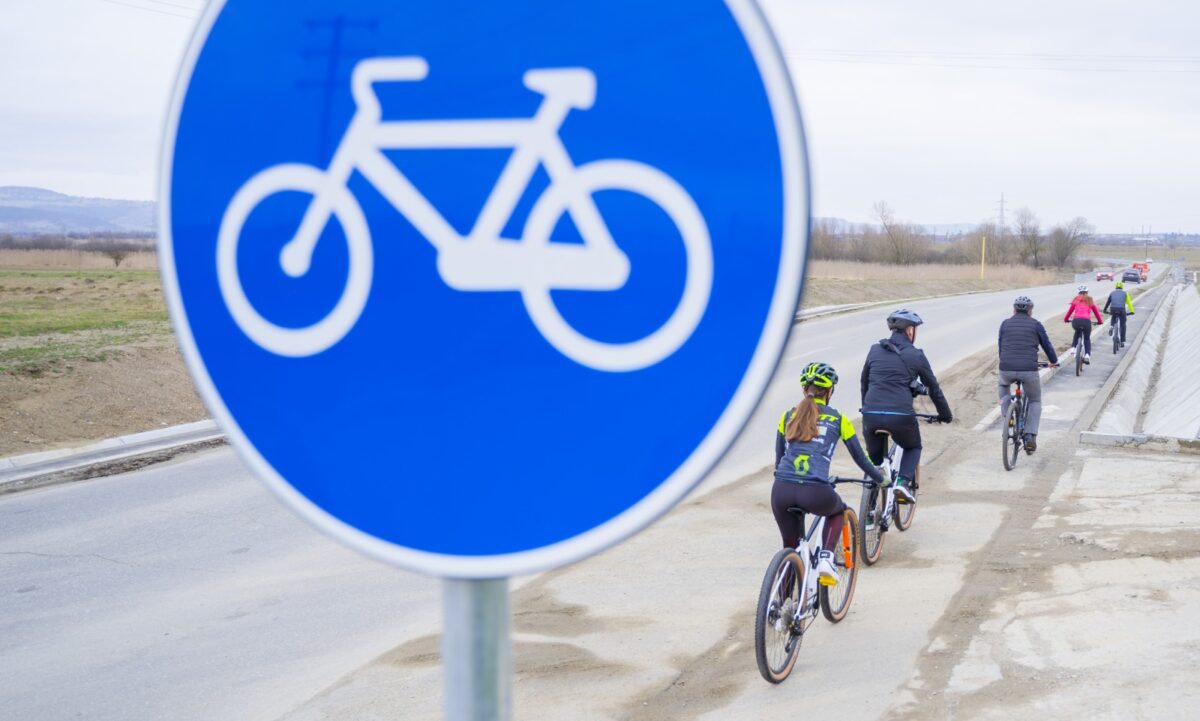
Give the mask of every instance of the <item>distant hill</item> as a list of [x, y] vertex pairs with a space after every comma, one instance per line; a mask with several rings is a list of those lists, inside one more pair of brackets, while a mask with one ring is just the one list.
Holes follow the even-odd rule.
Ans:
[[53, 233], [126, 232], [149, 233], [155, 230], [156, 203], [149, 201], [134, 201], [71, 196], [40, 188], [13, 186], [0, 186], [0, 233], [26, 234], [31, 233]]

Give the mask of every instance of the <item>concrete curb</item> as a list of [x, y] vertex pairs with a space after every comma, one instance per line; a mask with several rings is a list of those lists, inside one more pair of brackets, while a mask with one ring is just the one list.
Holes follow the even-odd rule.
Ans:
[[1150, 450], [1174, 453], [1200, 454], [1200, 439], [1188, 439], [1142, 434], [1112, 434], [1089, 431], [1082, 431], [1079, 435], [1079, 444], [1085, 445], [1115, 448], [1124, 448], [1140, 450]]
[[[1086, 430], [1090, 431], [1098, 419], [1105, 406], [1115, 392], [1129, 366], [1134, 360], [1136, 353], [1126, 353], [1105, 383], [1081, 413], [1071, 431], [1081, 433]], [[1135, 349], [1141, 349], [1141, 344], [1164, 305], [1165, 296], [1157, 302], [1151, 315], [1146, 321], [1133, 340]], [[1163, 292], [1170, 292], [1165, 288]]]
[[180, 453], [224, 443], [224, 434], [211, 419], [197, 422], [113, 438], [81, 447], [54, 450], [4, 458], [0, 458], [0, 495], [54, 484], [121, 472], [168, 459]]

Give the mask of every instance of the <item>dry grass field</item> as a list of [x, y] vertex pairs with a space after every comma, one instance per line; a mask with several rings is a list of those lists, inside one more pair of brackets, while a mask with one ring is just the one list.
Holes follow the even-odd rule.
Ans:
[[[19, 263], [24, 267], [0, 267], [0, 457], [110, 437], [204, 418], [207, 414], [194, 391], [177, 350], [165, 310], [157, 271], [113, 266], [110, 259], [67, 251], [2, 251], [0, 261]], [[76, 258], [76, 264], [59, 270], [56, 264], [69, 262]], [[41, 270], [27, 267], [35, 262], [45, 263]]]
[[1072, 274], [1019, 266], [987, 266], [983, 281], [979, 277], [979, 266], [934, 264], [905, 266], [847, 261], [811, 261], [808, 267], [802, 307], [809, 308], [848, 303], [869, 302], [976, 291], [1047, 285], [1071, 279]]
[[156, 254], [151, 251], [139, 251], [130, 253], [117, 267], [110, 258], [93, 251], [69, 250], [44, 250], [0, 249], [0, 269], [24, 269], [39, 270], [62, 269], [110, 269], [115, 268], [135, 270], [158, 270]]

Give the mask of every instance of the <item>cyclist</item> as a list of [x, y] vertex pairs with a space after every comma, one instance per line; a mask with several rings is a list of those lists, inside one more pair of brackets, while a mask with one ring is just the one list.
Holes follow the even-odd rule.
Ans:
[[887, 327], [893, 333], [870, 348], [861, 375], [863, 425], [868, 455], [875, 465], [882, 464], [886, 451], [886, 438], [878, 431], [887, 431], [900, 448], [904, 449], [897, 480], [897, 501], [903, 503], [915, 502], [915, 497], [908, 490], [909, 484], [916, 488], [916, 473], [922, 449], [920, 429], [913, 408], [913, 398], [927, 393], [935, 405], [940, 423], [950, 423], [953, 419], [951, 409], [923, 352], [914, 345], [917, 329], [923, 322], [917, 313], [900, 308], [887, 316]]
[[803, 530], [803, 519], [788, 512], [788, 507], [797, 506], [808, 512], [826, 517], [825, 535], [817, 569], [822, 585], [837, 585], [833, 551], [841, 534], [845, 505], [829, 480], [830, 464], [840, 438], [855, 461], [878, 485], [885, 479], [864, 453], [849, 419], [828, 404], [838, 380], [837, 372], [829, 365], [817, 362], [808, 365], [800, 376], [805, 396], [796, 406], [785, 411], [779, 422], [775, 442], [775, 468], [771, 502], [773, 512], [785, 548], [798, 548]]
[[1058, 360], [1055, 350], [1042, 323], [1032, 317], [1033, 300], [1022, 294], [1013, 301], [1013, 315], [1001, 323], [999, 330], [999, 399], [1001, 403], [1001, 419], [1007, 419], [1011, 402], [1010, 388], [1012, 383], [1020, 380], [1024, 389], [1024, 394], [1028, 402], [1027, 422], [1022, 440], [1027, 453], [1034, 453], [1042, 408], [1040, 378], [1038, 371], [1038, 346], [1042, 348], [1051, 366], [1056, 368]]
[[1118, 337], [1121, 347], [1125, 347], [1127, 316], [1134, 314], [1134, 308], [1131, 297], [1124, 289], [1124, 282], [1119, 280], [1115, 282], [1114, 289], [1109, 295], [1102, 312], [1111, 314], [1111, 325], [1110, 330], [1114, 333], [1119, 333]]
[[1090, 318], [1094, 314], [1097, 320], [1097, 325], [1103, 325], [1103, 320], [1099, 309], [1088, 292], [1088, 285], [1078, 285], [1076, 297], [1071, 301], [1063, 321], [1071, 323], [1074, 330], [1072, 346], [1076, 345], [1082, 335], [1084, 343], [1084, 355], [1083, 362], [1090, 364], [1090, 339], [1092, 327]]

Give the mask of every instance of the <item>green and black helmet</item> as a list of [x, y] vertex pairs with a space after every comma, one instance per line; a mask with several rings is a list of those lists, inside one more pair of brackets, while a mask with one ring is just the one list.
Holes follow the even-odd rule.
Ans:
[[801, 382], [805, 385], [811, 385], [822, 388], [832, 388], [838, 381], [838, 374], [832, 366], [821, 362], [815, 362], [808, 365], [804, 370], [801, 376]]

